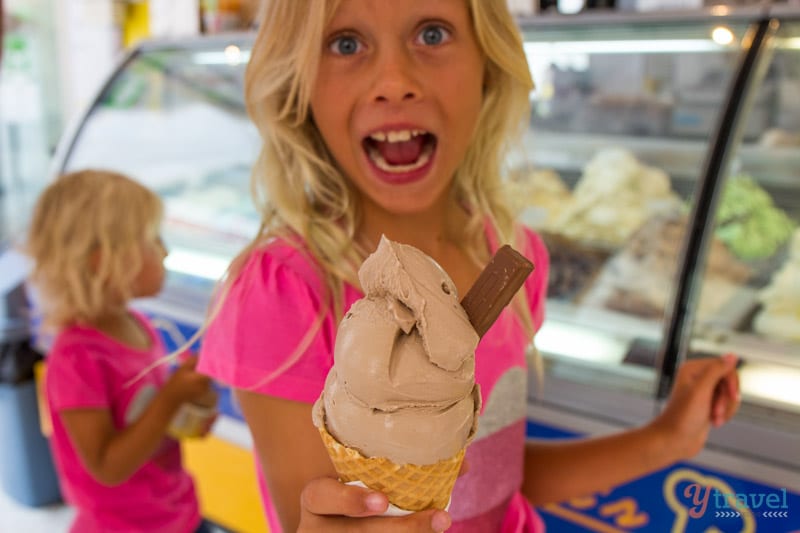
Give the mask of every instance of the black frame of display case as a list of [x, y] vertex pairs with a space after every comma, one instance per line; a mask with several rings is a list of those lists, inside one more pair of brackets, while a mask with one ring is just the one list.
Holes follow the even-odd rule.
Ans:
[[657, 356], [659, 372], [656, 395], [659, 400], [668, 397], [678, 367], [689, 355], [695, 313], [709, 246], [714, 232], [714, 221], [719, 197], [726, 181], [732, 151], [739, 144], [742, 134], [743, 117], [747, 115], [756, 89], [763, 79], [770, 57], [766, 43], [777, 31], [779, 23], [776, 19], [766, 18], [753, 23], [744, 39], [742, 55], [737, 71], [731, 84], [710, 144], [710, 148], [694, 196], [694, 202], [683, 244], [675, 291], [666, 311], [666, 320], [662, 345]]

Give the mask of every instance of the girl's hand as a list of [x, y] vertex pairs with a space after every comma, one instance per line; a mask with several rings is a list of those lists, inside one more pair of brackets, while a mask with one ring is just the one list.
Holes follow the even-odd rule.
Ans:
[[687, 459], [697, 454], [704, 446], [711, 427], [719, 427], [733, 417], [737, 410], [740, 402], [740, 395], [738, 375], [736, 369], [738, 358], [730, 353], [721, 357], [689, 360], [680, 367], [666, 408], [658, 418], [654, 421], [654, 425], [664, 431], [664, 435], [677, 455], [676, 460]]
[[213, 426], [220, 415], [216, 414], [208, 420], [203, 427], [202, 431], [199, 435], [199, 437], [206, 437], [210, 433]]
[[176, 406], [186, 402], [202, 403], [203, 399], [208, 397], [211, 386], [211, 382], [210, 378], [195, 371], [198, 360], [196, 356], [190, 356], [185, 358], [173, 372], [164, 386], [161, 390], [161, 394], [163, 394]]
[[439, 510], [431, 510], [414, 513], [403, 517], [381, 517], [388, 507], [388, 500], [384, 494], [360, 487], [347, 485], [327, 476], [310, 481], [301, 492], [301, 513], [298, 531], [302, 533], [319, 531], [330, 532], [346, 531], [363, 532], [441, 532], [450, 527], [451, 519], [447, 512]]

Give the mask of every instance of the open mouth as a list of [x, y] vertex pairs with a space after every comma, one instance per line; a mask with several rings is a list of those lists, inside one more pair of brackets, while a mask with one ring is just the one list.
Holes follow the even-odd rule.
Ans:
[[394, 174], [406, 174], [420, 169], [429, 163], [436, 146], [436, 136], [423, 130], [413, 129], [373, 133], [363, 140], [363, 145], [367, 156], [376, 167], [382, 171]]

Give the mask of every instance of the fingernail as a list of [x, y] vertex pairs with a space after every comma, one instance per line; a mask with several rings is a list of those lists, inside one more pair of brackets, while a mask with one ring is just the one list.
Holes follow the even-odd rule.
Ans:
[[368, 510], [373, 511], [378, 511], [383, 512], [387, 507], [385, 498], [381, 493], [373, 492], [368, 494], [365, 498], [365, 504]]
[[432, 529], [437, 532], [444, 532], [449, 528], [451, 524], [451, 520], [449, 514], [445, 512], [438, 512], [433, 515], [432, 519], [431, 524]]

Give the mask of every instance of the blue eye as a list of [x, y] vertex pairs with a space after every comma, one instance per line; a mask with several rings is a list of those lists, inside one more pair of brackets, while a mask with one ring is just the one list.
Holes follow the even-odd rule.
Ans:
[[340, 55], [351, 55], [357, 53], [360, 49], [360, 43], [355, 37], [344, 35], [346, 36], [340, 36], [333, 40], [330, 46], [331, 51]]
[[441, 44], [449, 39], [450, 35], [449, 31], [439, 25], [430, 25], [423, 28], [419, 36], [419, 40], [424, 44], [429, 46], [433, 46]]

